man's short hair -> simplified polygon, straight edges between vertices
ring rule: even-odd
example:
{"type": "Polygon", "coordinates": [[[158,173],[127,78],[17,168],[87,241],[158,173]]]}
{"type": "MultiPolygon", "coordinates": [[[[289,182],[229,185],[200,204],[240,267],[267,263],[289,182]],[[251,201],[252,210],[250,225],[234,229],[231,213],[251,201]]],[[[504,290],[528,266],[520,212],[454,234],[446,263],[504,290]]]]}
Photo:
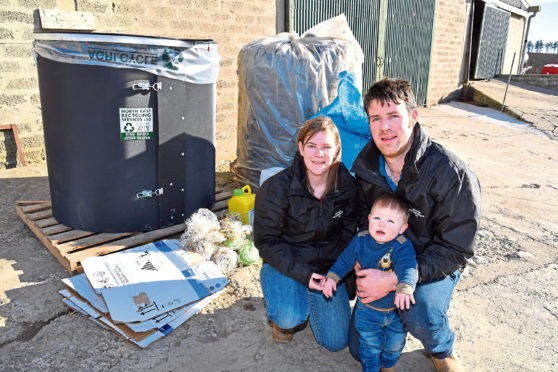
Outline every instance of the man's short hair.
{"type": "Polygon", "coordinates": [[[391,101],[397,105],[404,102],[409,113],[413,111],[417,106],[415,97],[410,84],[408,81],[401,79],[385,78],[374,83],[368,90],[364,98],[364,107],[366,112],[371,101],[376,100],[380,102],[382,106],[391,101]]]}
{"type": "Polygon", "coordinates": [[[404,200],[392,194],[386,194],[383,194],[375,200],[372,206],[371,211],[377,206],[380,207],[389,208],[395,210],[403,215],[403,222],[406,223],[408,222],[409,214],[409,208],[408,203],[404,200]]]}

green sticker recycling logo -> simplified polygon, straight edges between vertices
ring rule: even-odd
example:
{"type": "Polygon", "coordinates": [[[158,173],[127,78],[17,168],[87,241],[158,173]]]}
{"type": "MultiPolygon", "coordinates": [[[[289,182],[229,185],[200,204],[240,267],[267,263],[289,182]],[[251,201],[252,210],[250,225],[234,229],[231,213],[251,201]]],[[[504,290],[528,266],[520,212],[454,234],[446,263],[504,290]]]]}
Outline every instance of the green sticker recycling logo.
{"type": "Polygon", "coordinates": [[[182,63],[184,59],[183,55],[175,50],[171,49],[165,49],[161,57],[165,64],[166,62],[165,67],[171,70],[175,70],[175,71],[179,69],[180,68],[176,67],[182,63]]]}
{"type": "Polygon", "coordinates": [[[120,137],[121,141],[151,140],[154,136],[153,129],[153,108],[147,107],[142,108],[119,108],[120,126],[120,137]]]}

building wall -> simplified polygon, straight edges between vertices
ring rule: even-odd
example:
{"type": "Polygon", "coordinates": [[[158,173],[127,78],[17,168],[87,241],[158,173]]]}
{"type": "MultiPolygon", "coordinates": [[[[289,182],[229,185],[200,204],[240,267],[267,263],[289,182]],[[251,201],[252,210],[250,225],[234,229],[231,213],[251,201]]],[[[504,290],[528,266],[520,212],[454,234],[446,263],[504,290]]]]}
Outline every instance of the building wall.
{"type": "Polygon", "coordinates": [[[508,75],[501,75],[497,77],[501,80],[507,82],[508,76],[512,82],[520,83],[555,91],[558,92],[558,75],[526,74],[520,75],[511,75],[511,77],[508,75]]]}
{"type": "Polygon", "coordinates": [[[513,60],[513,69],[512,74],[519,73],[518,64],[519,63],[523,37],[523,31],[525,20],[524,18],[514,14],[511,14],[508,30],[508,37],[506,45],[506,49],[501,74],[509,74],[512,62],[513,60]],[[515,60],[514,57],[514,52],[515,54],[515,60]]]}
{"type": "Polygon", "coordinates": [[[464,56],[464,47],[467,25],[467,2],[464,0],[438,0],[435,17],[429,86],[427,100],[427,105],[431,105],[441,101],[445,101],[453,99],[461,95],[460,91],[462,84],[461,79],[463,66],[462,64],[464,56]]]}
{"type": "MultiPolygon", "coordinates": [[[[0,0],[0,111],[0,124],[17,124],[26,159],[30,164],[44,161],[45,157],[37,73],[32,54],[33,32],[41,29],[36,9],[47,9],[94,12],[96,20],[96,33],[116,33],[191,39],[213,39],[217,42],[222,59],[217,84],[217,114],[216,118],[217,148],[217,160],[229,156],[221,153],[221,142],[236,139],[237,105],[237,56],[242,45],[259,38],[275,35],[275,19],[276,5],[274,0],[165,0],[155,1],[120,0],[0,0]]],[[[11,132],[3,130],[0,134],[0,168],[12,167],[17,161],[15,144],[11,132]]]]}
{"type": "Polygon", "coordinates": [[[544,53],[528,52],[528,59],[526,65],[532,67],[526,71],[526,74],[541,74],[543,66],[547,64],[558,64],[558,53],[544,53]]]}

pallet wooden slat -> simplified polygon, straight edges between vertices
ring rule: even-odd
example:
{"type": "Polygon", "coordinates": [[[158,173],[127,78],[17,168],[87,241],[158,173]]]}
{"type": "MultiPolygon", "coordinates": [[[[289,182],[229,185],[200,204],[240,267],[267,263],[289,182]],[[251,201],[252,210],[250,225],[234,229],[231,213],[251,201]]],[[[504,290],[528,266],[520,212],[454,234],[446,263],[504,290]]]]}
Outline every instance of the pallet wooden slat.
{"type": "Polygon", "coordinates": [[[72,229],[71,228],[62,224],[58,224],[50,226],[41,229],[42,232],[46,235],[52,235],[64,232],[65,232],[72,229]]]}
{"type": "Polygon", "coordinates": [[[98,234],[82,238],[58,245],[58,249],[63,253],[67,253],[75,251],[92,246],[100,245],[100,244],[121,238],[136,234],[137,233],[101,233],[98,234]]]}
{"type": "Polygon", "coordinates": [[[36,201],[16,201],[16,205],[21,207],[36,204],[49,203],[50,205],[50,201],[38,200],[34,200],[36,201]]]}
{"type": "Polygon", "coordinates": [[[40,229],[22,210],[20,205],[16,201],[16,211],[17,213],[23,221],[31,230],[38,238],[43,244],[64,267],[68,271],[72,274],[72,269],[70,264],[68,260],[61,254],[47,237],[42,233],[40,229]]]}
{"type": "MultiPolygon", "coordinates": [[[[71,274],[76,274],[83,271],[80,263],[87,257],[104,255],[128,248],[150,243],[157,240],[182,233],[185,228],[185,223],[142,233],[133,232],[117,233],[98,233],[76,230],[59,223],[52,215],[51,203],[47,201],[16,201],[16,210],[22,221],[26,224],[42,243],[64,267],[71,274]]],[[[212,210],[220,219],[227,212],[228,200],[232,195],[232,191],[225,191],[221,188],[215,188],[215,204],[212,210]]]]}
{"type": "Polygon", "coordinates": [[[219,210],[224,209],[228,207],[228,200],[224,200],[216,202],[214,208],[215,210],[219,210]]]}
{"type": "Polygon", "coordinates": [[[24,206],[23,205],[22,210],[26,213],[32,213],[52,208],[51,207],[51,203],[49,202],[38,202],[30,205],[24,206]]]}
{"type": "Polygon", "coordinates": [[[48,238],[55,244],[63,243],[71,240],[75,240],[83,237],[90,236],[95,234],[94,232],[90,232],[79,230],[73,230],[73,229],[68,231],[50,236],[48,238]]]}
{"type": "Polygon", "coordinates": [[[42,228],[59,224],[58,223],[58,221],[53,217],[43,219],[34,221],[37,226],[41,228],[42,228]]]}
{"type": "Polygon", "coordinates": [[[28,215],[29,219],[34,220],[32,221],[37,220],[47,218],[52,216],[52,211],[49,207],[49,209],[40,211],[39,212],[29,213],[28,215]]]}
{"type": "Polygon", "coordinates": [[[215,198],[216,202],[219,201],[226,199],[230,199],[228,198],[232,197],[232,192],[228,191],[223,191],[215,194],[215,198]]]}

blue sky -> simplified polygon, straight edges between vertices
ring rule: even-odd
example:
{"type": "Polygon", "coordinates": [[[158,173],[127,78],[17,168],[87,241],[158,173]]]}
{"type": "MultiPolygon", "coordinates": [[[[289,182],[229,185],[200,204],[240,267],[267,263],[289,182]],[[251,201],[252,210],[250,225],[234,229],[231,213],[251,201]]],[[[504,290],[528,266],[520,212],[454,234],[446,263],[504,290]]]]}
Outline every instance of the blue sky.
{"type": "Polygon", "coordinates": [[[528,39],[534,42],[538,40],[543,40],[544,43],[558,41],[558,0],[534,1],[528,1],[531,6],[536,5],[542,5],[542,11],[537,14],[531,21],[531,24],[528,39]]]}

